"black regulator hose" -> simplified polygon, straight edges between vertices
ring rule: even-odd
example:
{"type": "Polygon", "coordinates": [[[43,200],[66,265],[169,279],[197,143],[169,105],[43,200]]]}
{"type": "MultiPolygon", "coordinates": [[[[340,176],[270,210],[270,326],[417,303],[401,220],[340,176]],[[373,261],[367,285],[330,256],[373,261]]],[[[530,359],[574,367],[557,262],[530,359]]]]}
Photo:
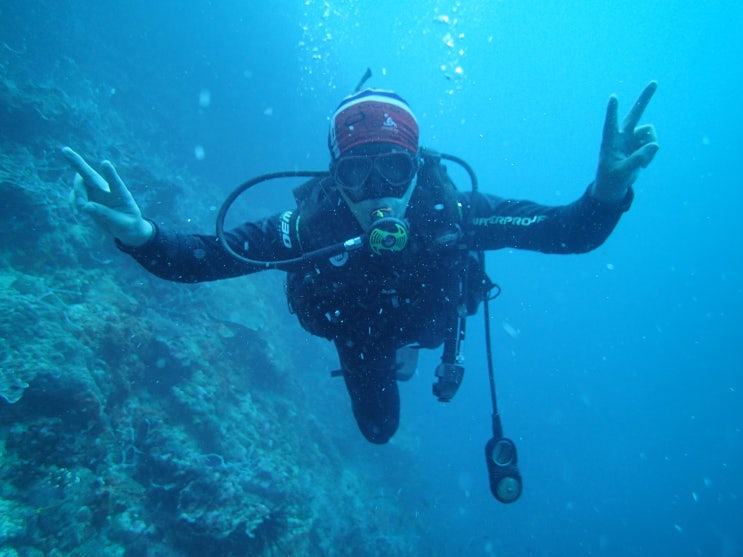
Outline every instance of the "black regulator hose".
{"type": "Polygon", "coordinates": [[[454,162],[464,168],[468,174],[471,181],[471,188],[473,192],[478,192],[478,181],[475,173],[472,167],[466,161],[459,157],[452,155],[444,153],[440,153],[441,158],[447,160],[454,162]]]}
{"type": "Polygon", "coordinates": [[[237,253],[228,243],[224,229],[224,221],[229,210],[236,199],[246,191],[260,183],[273,179],[298,177],[311,178],[324,177],[330,174],[326,171],[316,171],[292,170],[264,174],[247,181],[233,190],[223,203],[218,214],[216,225],[216,234],[223,248],[234,258],[247,264],[264,269],[277,269],[292,272],[316,257],[327,257],[356,249],[362,246],[363,242],[361,237],[352,238],[344,242],[337,243],[302,255],[296,258],[273,261],[263,261],[251,259],[237,253]]]}

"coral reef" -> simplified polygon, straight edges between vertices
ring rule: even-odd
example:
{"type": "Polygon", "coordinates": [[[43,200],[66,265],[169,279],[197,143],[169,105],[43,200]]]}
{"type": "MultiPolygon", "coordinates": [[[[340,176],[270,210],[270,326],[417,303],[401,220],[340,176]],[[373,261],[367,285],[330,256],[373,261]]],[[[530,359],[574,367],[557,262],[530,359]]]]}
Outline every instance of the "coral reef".
{"type": "MultiPolygon", "coordinates": [[[[27,61],[11,49],[0,49],[0,218],[0,432],[0,555],[120,555],[133,556],[220,555],[415,555],[415,536],[396,536],[390,524],[405,525],[405,510],[392,498],[378,498],[345,461],[307,399],[296,366],[300,356],[288,336],[272,334],[286,314],[280,274],[268,274],[214,285],[173,285],[147,275],[69,209],[68,198],[71,174],[60,158],[59,147],[67,142],[88,155],[115,160],[126,168],[132,183],[147,183],[139,199],[145,207],[157,205],[163,218],[179,219],[178,210],[192,198],[194,180],[161,150],[153,152],[109,101],[107,91],[90,83],[71,60],[63,59],[45,81],[34,80],[27,61]]],[[[328,404],[347,404],[341,386],[328,404]]],[[[329,347],[311,340],[320,352],[329,347]]]]}

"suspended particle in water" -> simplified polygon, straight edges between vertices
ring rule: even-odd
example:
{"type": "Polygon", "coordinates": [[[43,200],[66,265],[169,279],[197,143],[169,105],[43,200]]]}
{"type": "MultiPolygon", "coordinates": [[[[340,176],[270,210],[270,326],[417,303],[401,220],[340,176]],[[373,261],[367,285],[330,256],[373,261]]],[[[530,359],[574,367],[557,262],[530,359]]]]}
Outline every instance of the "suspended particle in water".
{"type": "Polygon", "coordinates": [[[211,99],[210,91],[207,89],[203,89],[199,95],[199,106],[202,108],[206,108],[210,105],[211,99]]]}
{"type": "Polygon", "coordinates": [[[515,339],[519,336],[521,332],[520,329],[516,328],[509,323],[505,321],[504,321],[502,325],[503,328],[506,333],[511,337],[515,339]]]}

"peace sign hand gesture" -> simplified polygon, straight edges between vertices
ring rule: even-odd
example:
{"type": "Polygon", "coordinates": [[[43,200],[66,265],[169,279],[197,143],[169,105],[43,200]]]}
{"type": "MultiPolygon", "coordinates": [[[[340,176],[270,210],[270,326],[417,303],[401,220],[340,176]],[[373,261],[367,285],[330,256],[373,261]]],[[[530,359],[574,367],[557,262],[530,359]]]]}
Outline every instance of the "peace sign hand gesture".
{"type": "Polygon", "coordinates": [[[154,225],[143,217],[139,207],[130,192],[112,164],[108,161],[103,161],[101,168],[102,175],[95,170],[77,153],[69,147],[64,147],[62,153],[77,173],[74,180],[74,201],[77,208],[83,212],[89,214],[100,227],[126,245],[136,247],[144,244],[154,235],[154,225]]]}
{"type": "Polygon", "coordinates": [[[617,118],[618,100],[615,95],[610,95],[604,126],[597,173],[591,192],[594,197],[602,201],[617,202],[623,200],[631,186],[637,178],[641,169],[649,165],[659,148],[654,127],[650,124],[636,127],[644,111],[657,88],[657,82],[651,81],[645,88],[619,127],[617,118]]]}

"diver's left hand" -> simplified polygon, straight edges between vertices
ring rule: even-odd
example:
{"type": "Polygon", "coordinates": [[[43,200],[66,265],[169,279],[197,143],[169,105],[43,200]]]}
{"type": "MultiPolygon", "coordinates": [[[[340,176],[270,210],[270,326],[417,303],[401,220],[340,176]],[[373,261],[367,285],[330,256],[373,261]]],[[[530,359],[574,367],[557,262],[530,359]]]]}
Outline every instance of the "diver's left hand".
{"type": "Polygon", "coordinates": [[[641,169],[648,166],[659,149],[655,129],[651,124],[636,127],[644,111],[657,88],[657,82],[651,81],[645,88],[619,127],[617,118],[618,100],[615,95],[610,95],[604,126],[597,173],[591,192],[594,197],[602,201],[618,202],[624,199],[629,189],[638,176],[641,169]]]}

